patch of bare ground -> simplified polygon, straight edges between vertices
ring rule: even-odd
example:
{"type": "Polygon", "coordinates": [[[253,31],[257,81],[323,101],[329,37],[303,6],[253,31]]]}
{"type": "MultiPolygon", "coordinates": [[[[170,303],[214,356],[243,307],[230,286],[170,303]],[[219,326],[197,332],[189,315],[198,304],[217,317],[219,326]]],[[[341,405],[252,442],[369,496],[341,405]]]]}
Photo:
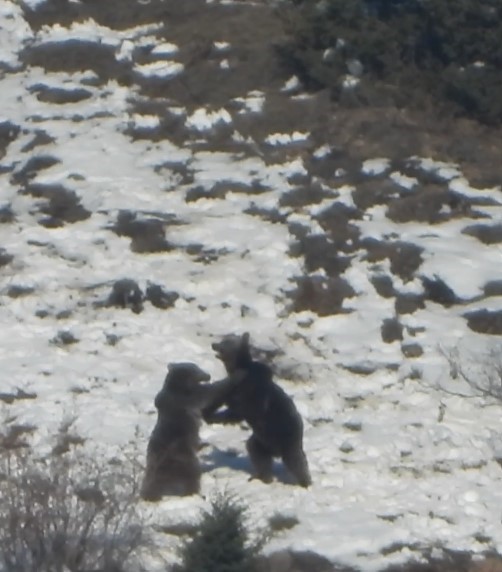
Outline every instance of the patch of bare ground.
{"type": "Polygon", "coordinates": [[[325,316],[349,312],[350,310],[343,308],[344,299],[353,297],[357,294],[352,287],[344,278],[338,277],[327,277],[316,275],[305,275],[300,277],[295,278],[296,288],[288,294],[292,302],[291,310],[294,312],[311,311],[320,316],[325,316]]]}
{"type": "Polygon", "coordinates": [[[500,244],[502,241],[502,224],[489,225],[480,224],[469,226],[463,229],[463,233],[468,235],[473,236],[484,244],[488,245],[495,244],[500,244]]]}
{"type": "Polygon", "coordinates": [[[11,206],[10,204],[6,204],[1,206],[0,207],[0,224],[7,224],[11,223],[15,220],[15,216],[11,206]]]}
{"type": "MultiPolygon", "coordinates": [[[[424,556],[420,561],[391,566],[381,572],[502,572],[502,558],[497,555],[492,555],[476,558],[465,552],[446,552],[440,557],[424,556]]],[[[354,568],[332,562],[321,556],[309,551],[303,552],[291,550],[281,550],[261,559],[259,563],[261,572],[357,572],[354,568]]],[[[394,548],[399,549],[398,544],[394,548]]]]}
{"type": "Polygon", "coordinates": [[[112,46],[95,42],[75,39],[69,39],[64,41],[50,41],[40,45],[27,47],[19,54],[24,64],[35,67],[40,67],[49,72],[65,72],[70,74],[82,71],[91,70],[104,82],[128,74],[129,66],[116,61],[115,52],[112,46]]]}
{"type": "Polygon", "coordinates": [[[352,568],[335,564],[331,562],[327,559],[313,552],[309,551],[282,550],[265,557],[260,558],[258,565],[260,572],[357,572],[352,568]]]}
{"type": "Polygon", "coordinates": [[[4,248],[0,247],[0,268],[7,265],[13,260],[14,256],[6,251],[4,248]]]}
{"type": "Polygon", "coordinates": [[[234,98],[244,96],[250,91],[264,89],[273,90],[281,86],[286,74],[279,69],[272,43],[282,35],[282,29],[269,5],[227,4],[223,5],[192,0],[181,10],[182,3],[166,2],[171,9],[165,30],[157,33],[159,39],[171,42],[179,46],[180,50],[175,59],[184,65],[184,72],[176,77],[165,80],[138,79],[142,92],[152,97],[166,97],[180,101],[190,109],[204,105],[220,106],[229,104],[234,98]]]}
{"type": "Polygon", "coordinates": [[[39,84],[30,89],[35,93],[38,100],[46,103],[59,104],[76,103],[92,97],[92,92],[87,89],[80,88],[68,89],[50,87],[40,84],[39,84]]]}
{"type": "Polygon", "coordinates": [[[391,198],[388,204],[387,217],[395,222],[402,223],[414,221],[432,224],[442,223],[455,218],[484,218],[488,216],[474,210],[470,199],[452,191],[445,186],[434,184],[426,184],[415,189],[412,195],[402,195],[397,198],[391,198]]]}
{"type": "Polygon", "coordinates": [[[10,143],[16,139],[20,131],[20,127],[10,121],[2,121],[0,124],[0,160],[5,154],[6,150],[10,143]]]}
{"type": "Polygon", "coordinates": [[[382,572],[502,572],[502,558],[496,554],[488,554],[476,557],[469,553],[465,552],[443,551],[443,555],[439,557],[435,557],[424,555],[420,562],[411,562],[407,564],[391,566],[382,572]]]}
{"type": "Polygon", "coordinates": [[[165,228],[169,222],[160,218],[148,217],[138,217],[138,214],[127,210],[123,210],[118,213],[117,220],[110,228],[119,236],[128,236],[131,240],[131,251],[139,253],[145,253],[162,252],[172,250],[172,245],[165,239],[165,228]]]}
{"type": "Polygon", "coordinates": [[[15,401],[20,400],[29,400],[37,398],[37,393],[27,392],[20,388],[18,388],[15,393],[9,392],[0,392],[0,401],[1,401],[7,404],[11,404],[15,401]]]}
{"type": "Polygon", "coordinates": [[[482,309],[470,312],[463,315],[467,320],[468,325],[470,329],[478,333],[494,335],[502,335],[502,311],[492,311],[485,309],[482,309]]]}
{"type": "Polygon", "coordinates": [[[366,249],[367,253],[366,257],[369,262],[377,262],[386,259],[390,260],[390,268],[392,273],[400,277],[403,281],[407,282],[413,279],[423,260],[422,255],[423,249],[412,243],[397,241],[378,240],[373,238],[367,238],[362,241],[362,245],[366,249]]]}
{"type": "MultiPolygon", "coordinates": [[[[119,30],[161,21],[168,18],[170,14],[170,7],[174,4],[173,0],[166,2],[162,0],[152,0],[147,4],[133,0],[108,0],[104,2],[100,0],[84,0],[78,3],[65,0],[49,0],[33,8],[28,5],[23,5],[25,18],[34,30],[38,30],[42,27],[57,24],[68,26],[73,22],[82,22],[92,17],[98,24],[119,30]]],[[[188,5],[197,3],[193,0],[185,2],[188,5]]]]}
{"type": "Polygon", "coordinates": [[[57,184],[40,184],[29,184],[22,189],[20,193],[25,195],[29,195],[42,200],[37,206],[36,210],[42,214],[39,224],[48,228],[62,227],[66,223],[73,223],[84,220],[90,217],[91,213],[83,207],[77,194],[61,185],[57,184]]]}

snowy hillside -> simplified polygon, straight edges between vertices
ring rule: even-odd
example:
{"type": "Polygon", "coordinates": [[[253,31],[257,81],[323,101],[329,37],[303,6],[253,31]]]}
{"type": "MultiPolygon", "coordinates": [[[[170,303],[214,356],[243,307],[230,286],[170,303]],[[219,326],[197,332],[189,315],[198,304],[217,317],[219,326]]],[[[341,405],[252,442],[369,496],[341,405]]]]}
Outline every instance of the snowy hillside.
{"type": "MultiPolygon", "coordinates": [[[[244,445],[249,430],[243,427],[203,426],[203,497],[168,499],[148,507],[154,528],[195,518],[206,496],[225,488],[236,492],[249,504],[257,523],[281,513],[295,518],[298,524],[275,535],[266,552],[287,548],[315,552],[333,561],[369,572],[407,561],[432,545],[475,552],[502,551],[502,488],[501,401],[480,394],[454,372],[445,356],[456,349],[460,357],[452,359],[484,388],[502,330],[502,193],[497,176],[481,186],[466,176],[463,165],[411,147],[417,125],[403,135],[402,149],[395,132],[369,133],[378,123],[358,112],[333,111],[324,95],[307,96],[295,80],[274,69],[267,40],[276,34],[267,4],[186,1],[181,8],[170,2],[46,2],[0,0],[0,344],[2,375],[0,398],[5,433],[12,424],[32,426],[31,439],[40,452],[50,449],[51,438],[65,419],[75,418],[73,428],[90,452],[97,448],[106,460],[133,450],[143,464],[147,440],[156,418],[153,398],[161,386],[168,361],[193,361],[218,380],[225,374],[210,345],[223,334],[249,331],[254,348],[273,363],[277,381],[294,399],[305,420],[305,446],[315,484],[307,490],[290,485],[278,464],[276,481],[270,485],[248,480],[250,469],[244,445]],[[136,280],[145,298],[136,311],[112,304],[113,284],[122,279],[136,280]]],[[[178,539],[156,534],[167,559],[178,539]]]]}

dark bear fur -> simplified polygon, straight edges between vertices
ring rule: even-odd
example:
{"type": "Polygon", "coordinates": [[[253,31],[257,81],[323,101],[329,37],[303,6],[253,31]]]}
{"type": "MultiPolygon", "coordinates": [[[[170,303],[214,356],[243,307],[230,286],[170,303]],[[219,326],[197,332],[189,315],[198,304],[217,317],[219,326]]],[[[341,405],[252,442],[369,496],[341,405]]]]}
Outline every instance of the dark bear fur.
{"type": "Polygon", "coordinates": [[[252,429],[252,434],[246,444],[256,477],[267,483],[272,481],[273,457],[281,457],[284,464],[301,486],[306,487],[312,483],[306,456],[303,449],[303,421],[292,400],[274,381],[271,368],[264,364],[253,360],[250,352],[249,341],[249,333],[242,336],[228,335],[220,342],[212,344],[212,348],[223,363],[234,384],[229,384],[227,394],[203,410],[204,420],[209,423],[235,423],[245,420],[252,429]],[[218,411],[225,404],[227,409],[218,411]]]}
{"type": "Polygon", "coordinates": [[[165,495],[176,495],[180,496],[196,494],[200,489],[201,470],[197,455],[199,447],[199,431],[201,420],[201,410],[210,403],[227,393],[232,381],[224,380],[212,384],[208,382],[211,376],[192,363],[171,363],[162,389],[155,398],[155,405],[158,411],[158,418],[148,443],[147,452],[146,470],[141,490],[142,499],[153,501],[158,500],[165,495]]]}

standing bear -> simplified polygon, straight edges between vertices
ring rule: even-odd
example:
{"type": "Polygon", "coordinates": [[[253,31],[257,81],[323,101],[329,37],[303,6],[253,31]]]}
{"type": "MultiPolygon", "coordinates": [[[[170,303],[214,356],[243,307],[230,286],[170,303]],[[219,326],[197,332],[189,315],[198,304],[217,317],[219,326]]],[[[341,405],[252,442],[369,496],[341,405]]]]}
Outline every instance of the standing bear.
{"type": "Polygon", "coordinates": [[[149,501],[155,501],[166,495],[186,496],[198,493],[200,489],[201,470],[197,454],[199,447],[199,432],[201,421],[201,412],[204,407],[226,394],[233,382],[227,379],[213,383],[204,383],[210,381],[210,376],[193,363],[182,362],[168,364],[168,372],[161,390],[155,397],[155,406],[158,411],[157,422],[150,437],[147,449],[146,470],[141,489],[142,498],[149,501]]]}
{"type": "Polygon", "coordinates": [[[249,343],[249,333],[240,336],[232,335],[225,336],[220,342],[212,344],[212,348],[223,363],[229,376],[235,382],[229,384],[227,393],[215,400],[203,410],[203,419],[209,423],[236,423],[245,420],[252,430],[252,435],[247,441],[246,445],[254,470],[254,477],[268,483],[273,479],[273,457],[279,457],[300,486],[307,487],[312,483],[306,456],[303,449],[303,421],[292,400],[273,380],[272,370],[266,365],[252,359],[249,343]],[[221,406],[227,407],[220,411],[221,406]]]}

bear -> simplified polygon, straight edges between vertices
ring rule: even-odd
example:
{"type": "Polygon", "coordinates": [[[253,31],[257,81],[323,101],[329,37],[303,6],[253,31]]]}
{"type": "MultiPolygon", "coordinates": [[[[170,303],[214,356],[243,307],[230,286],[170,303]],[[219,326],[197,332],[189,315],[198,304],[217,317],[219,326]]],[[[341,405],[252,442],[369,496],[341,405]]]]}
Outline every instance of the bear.
{"type": "Polygon", "coordinates": [[[234,382],[228,378],[214,383],[208,383],[211,376],[194,364],[187,361],[168,364],[168,371],[162,389],[156,396],[154,402],[158,412],[158,418],[147,445],[146,468],[140,494],[144,500],[153,501],[160,500],[164,495],[183,496],[197,494],[200,490],[201,470],[197,454],[199,447],[199,433],[202,409],[228,392],[229,388],[234,382]]]}
{"type": "Polygon", "coordinates": [[[273,477],[273,457],[280,457],[288,470],[302,487],[308,487],[312,482],[307,459],[303,447],[303,421],[293,401],[280,386],[273,381],[273,373],[270,366],[252,359],[249,342],[249,333],[245,333],[241,336],[227,335],[219,342],[212,344],[212,348],[225,367],[229,377],[234,382],[227,385],[227,392],[202,410],[203,419],[208,423],[237,423],[245,420],[253,432],[245,444],[254,470],[253,478],[257,478],[269,484],[273,477]]]}

